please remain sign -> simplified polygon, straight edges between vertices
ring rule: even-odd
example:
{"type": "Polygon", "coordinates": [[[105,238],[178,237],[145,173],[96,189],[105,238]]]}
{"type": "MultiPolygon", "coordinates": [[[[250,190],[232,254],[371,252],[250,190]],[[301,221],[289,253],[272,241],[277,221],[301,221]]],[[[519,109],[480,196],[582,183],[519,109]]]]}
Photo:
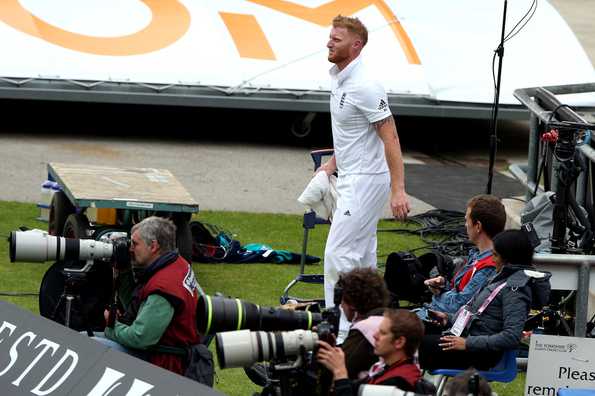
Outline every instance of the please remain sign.
{"type": "Polygon", "coordinates": [[[557,396],[559,388],[595,389],[595,339],[542,335],[532,335],[530,344],[528,366],[525,388],[525,396],[539,395],[548,396],[557,396]]]}

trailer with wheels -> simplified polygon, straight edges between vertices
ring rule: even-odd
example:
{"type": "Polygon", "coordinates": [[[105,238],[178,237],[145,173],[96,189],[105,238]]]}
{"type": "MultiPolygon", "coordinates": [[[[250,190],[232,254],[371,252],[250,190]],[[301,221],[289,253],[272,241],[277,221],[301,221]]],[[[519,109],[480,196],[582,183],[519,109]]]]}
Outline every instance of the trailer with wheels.
{"type": "Polygon", "coordinates": [[[58,163],[48,163],[48,178],[57,182],[61,188],[53,196],[49,211],[48,233],[71,238],[96,238],[107,229],[129,231],[132,225],[151,215],[170,218],[177,227],[177,245],[181,255],[191,261],[191,249],[192,243],[189,223],[192,213],[198,212],[198,205],[184,187],[168,170],[149,168],[120,168],[58,163]]]}
{"type": "MultiPolygon", "coordinates": [[[[184,187],[168,170],[148,168],[123,168],[57,163],[48,163],[48,179],[58,183],[59,189],[53,194],[49,208],[48,234],[79,239],[98,239],[103,235],[116,231],[130,232],[131,226],[150,216],[158,216],[171,219],[177,227],[176,242],[180,254],[190,262],[192,257],[192,236],[189,224],[192,214],[198,212],[198,205],[184,187]]],[[[68,269],[77,263],[59,261],[50,266],[41,283],[39,307],[42,315],[63,324],[66,311],[71,316],[70,327],[79,330],[90,329],[99,330],[103,325],[103,310],[109,299],[112,291],[112,269],[102,264],[96,265],[81,279],[68,269]],[[65,296],[75,295],[78,301],[65,311],[64,304],[65,296]]]]}

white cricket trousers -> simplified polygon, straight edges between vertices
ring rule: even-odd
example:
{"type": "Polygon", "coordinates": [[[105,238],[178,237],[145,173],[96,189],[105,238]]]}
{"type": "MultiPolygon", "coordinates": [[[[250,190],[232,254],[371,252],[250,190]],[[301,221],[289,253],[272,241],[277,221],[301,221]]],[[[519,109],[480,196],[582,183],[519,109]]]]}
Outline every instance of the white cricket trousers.
{"type": "Polygon", "coordinates": [[[338,195],[337,206],[333,216],[325,249],[324,262],[324,282],[326,307],[334,307],[333,299],[334,287],[341,272],[348,272],[356,268],[370,267],[376,269],[377,258],[376,254],[377,246],[377,239],[376,234],[378,222],[389,197],[390,187],[390,176],[388,172],[376,175],[340,175],[337,182],[337,191],[338,195]]]}

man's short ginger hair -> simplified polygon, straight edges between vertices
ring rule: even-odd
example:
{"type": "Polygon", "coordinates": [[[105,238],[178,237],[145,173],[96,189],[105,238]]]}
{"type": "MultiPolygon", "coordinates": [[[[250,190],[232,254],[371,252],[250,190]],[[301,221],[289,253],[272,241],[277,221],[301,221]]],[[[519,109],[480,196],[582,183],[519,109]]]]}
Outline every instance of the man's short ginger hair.
{"type": "Polygon", "coordinates": [[[483,194],[472,197],[466,207],[470,209],[470,218],[473,223],[480,222],[485,233],[491,238],[495,237],[499,233],[503,231],[506,223],[506,212],[504,206],[499,198],[492,195],[483,194]]]}
{"type": "Polygon", "coordinates": [[[368,31],[364,24],[356,17],[348,17],[339,15],[334,18],[332,22],[332,26],[336,28],[346,28],[349,32],[359,36],[362,40],[362,47],[364,47],[368,40],[368,31]]]}

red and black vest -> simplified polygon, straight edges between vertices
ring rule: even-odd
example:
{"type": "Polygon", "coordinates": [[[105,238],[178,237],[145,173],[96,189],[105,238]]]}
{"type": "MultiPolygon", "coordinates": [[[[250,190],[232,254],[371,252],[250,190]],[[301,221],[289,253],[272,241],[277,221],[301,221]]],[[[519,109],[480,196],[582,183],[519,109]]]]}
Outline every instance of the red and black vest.
{"type": "Polygon", "coordinates": [[[415,389],[415,385],[421,378],[421,373],[418,367],[409,359],[401,362],[398,362],[387,368],[377,375],[368,379],[368,384],[381,384],[386,381],[393,378],[400,378],[406,381],[411,386],[411,390],[415,389]]]}
{"type": "Polygon", "coordinates": [[[451,286],[458,292],[463,291],[465,287],[470,281],[475,273],[485,268],[491,267],[495,267],[495,264],[493,260],[493,256],[494,255],[490,254],[480,259],[475,261],[475,263],[467,269],[460,279],[459,283],[456,285],[454,283],[459,274],[458,273],[453,277],[451,286]]]}
{"type": "MultiPolygon", "coordinates": [[[[169,326],[158,343],[159,345],[185,348],[200,342],[196,321],[196,313],[198,297],[197,283],[192,269],[186,260],[179,255],[176,260],[156,272],[139,291],[140,302],[146,300],[148,296],[155,293],[161,295],[171,303],[175,311],[169,326]]],[[[151,363],[176,373],[183,374],[186,367],[186,356],[164,353],[152,352],[149,359],[151,363]]]]}

